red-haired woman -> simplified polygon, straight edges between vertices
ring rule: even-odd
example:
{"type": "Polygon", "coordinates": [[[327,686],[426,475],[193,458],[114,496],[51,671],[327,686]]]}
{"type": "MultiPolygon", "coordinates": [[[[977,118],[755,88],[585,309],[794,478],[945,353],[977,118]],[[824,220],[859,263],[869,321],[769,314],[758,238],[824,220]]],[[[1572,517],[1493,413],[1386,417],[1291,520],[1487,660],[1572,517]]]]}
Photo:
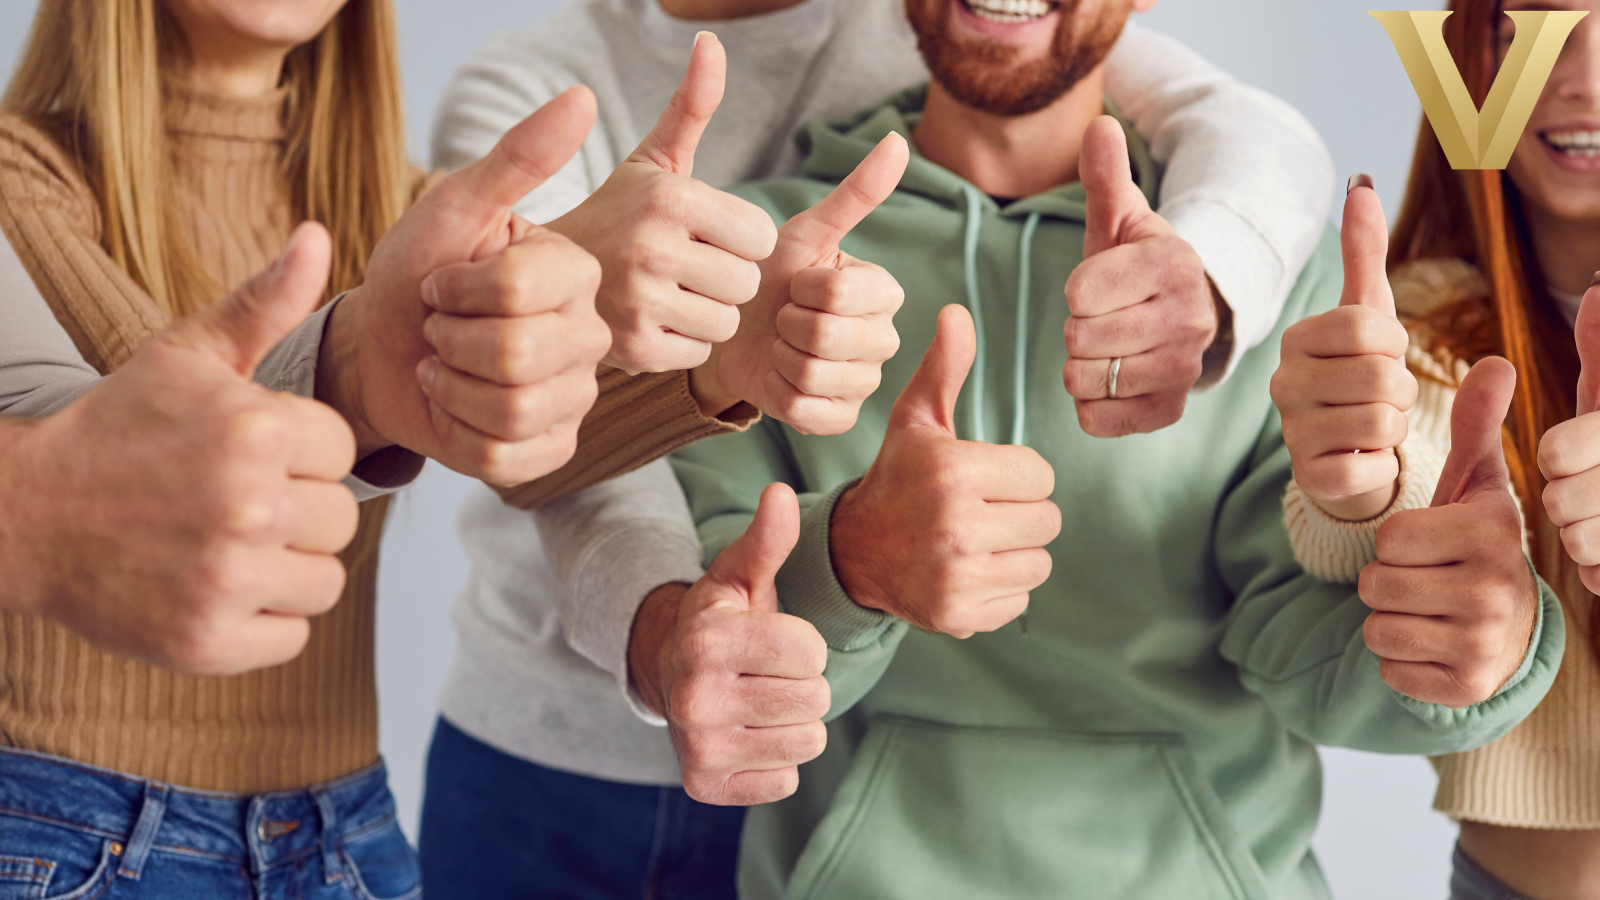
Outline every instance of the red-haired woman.
{"type": "MultiPolygon", "coordinates": [[[[1490,355],[1514,362],[1519,377],[1504,430],[1508,474],[1523,507],[1530,558],[1562,600],[1570,640],[1557,680],[1542,706],[1517,729],[1479,749],[1434,760],[1441,779],[1435,807],[1462,823],[1452,884],[1455,900],[1576,900],[1600,896],[1600,666],[1597,662],[1596,570],[1583,567],[1600,561],[1600,472],[1586,471],[1600,460],[1600,419],[1576,419],[1581,343],[1600,361],[1600,293],[1579,323],[1579,308],[1600,264],[1600,15],[1590,15],[1572,32],[1507,171],[1452,170],[1430,125],[1423,122],[1404,203],[1388,256],[1388,284],[1377,264],[1366,288],[1347,279],[1347,289],[1367,310],[1338,310],[1296,327],[1337,343],[1337,353],[1312,353],[1309,342],[1288,336],[1276,391],[1297,473],[1285,502],[1291,535],[1303,565],[1328,580],[1355,581],[1376,555],[1378,527],[1401,508],[1429,506],[1448,446],[1455,395],[1469,366],[1490,355]],[[1401,351],[1410,377],[1394,375],[1401,351]],[[1338,322],[1361,325],[1335,336],[1338,322]]],[[[1557,8],[1600,12],[1598,0],[1453,0],[1444,34],[1475,100],[1481,105],[1513,40],[1514,24],[1504,11],[1557,8]]],[[[1347,278],[1359,281],[1360,257],[1383,252],[1383,220],[1375,196],[1354,179],[1346,210],[1347,278]]],[[[1518,659],[1523,647],[1485,648],[1518,659]]],[[[1473,587],[1463,584],[1462,610],[1470,609],[1473,587]]],[[[1381,639],[1368,620],[1368,646],[1381,639]]]]}

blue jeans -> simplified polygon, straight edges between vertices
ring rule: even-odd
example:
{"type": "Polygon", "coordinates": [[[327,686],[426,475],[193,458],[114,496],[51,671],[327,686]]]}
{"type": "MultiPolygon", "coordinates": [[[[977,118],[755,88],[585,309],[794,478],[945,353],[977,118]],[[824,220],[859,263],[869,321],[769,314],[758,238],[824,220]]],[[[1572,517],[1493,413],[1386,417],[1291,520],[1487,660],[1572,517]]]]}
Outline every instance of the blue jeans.
{"type": "Polygon", "coordinates": [[[1451,900],[1530,900],[1524,896],[1514,891],[1484,869],[1457,847],[1453,857],[1453,871],[1451,881],[1451,900]]]}
{"type": "Polygon", "coordinates": [[[712,807],[692,800],[681,788],[621,784],[546,768],[506,754],[467,735],[440,718],[430,751],[419,845],[427,900],[734,900],[738,844],[744,816],[743,808],[712,807]]]}
{"type": "Polygon", "coordinates": [[[421,896],[420,873],[414,854],[398,826],[382,763],[343,779],[304,790],[256,796],[202,792],[149,781],[50,756],[0,748],[0,900],[414,900],[421,896]]]}

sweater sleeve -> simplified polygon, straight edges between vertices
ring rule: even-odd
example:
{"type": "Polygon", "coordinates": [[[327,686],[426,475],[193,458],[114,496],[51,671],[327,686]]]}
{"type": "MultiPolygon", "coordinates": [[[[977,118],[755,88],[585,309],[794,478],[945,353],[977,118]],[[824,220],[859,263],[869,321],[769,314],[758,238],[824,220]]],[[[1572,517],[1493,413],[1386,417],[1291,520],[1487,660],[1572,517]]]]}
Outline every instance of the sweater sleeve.
{"type": "Polygon", "coordinates": [[[556,596],[567,644],[616,678],[620,692],[640,717],[653,724],[666,724],[639,701],[631,688],[626,662],[633,620],[644,599],[657,588],[672,583],[692,584],[702,576],[701,549],[683,493],[668,463],[662,459],[633,473],[568,496],[533,512],[546,554],[559,586],[556,596]]]}
{"type": "Polygon", "coordinates": [[[695,518],[707,561],[713,558],[746,531],[763,490],[767,484],[781,480],[795,488],[802,508],[799,542],[775,578],[781,609],[813,624],[829,647],[825,671],[832,693],[832,705],[825,719],[832,721],[858,703],[885,673],[910,626],[895,617],[856,605],[839,582],[831,564],[830,537],[831,514],[837,499],[857,482],[828,486],[806,485],[791,464],[784,426],[769,419],[745,433],[700,442],[675,454],[673,462],[695,518]]]}
{"type": "Polygon", "coordinates": [[[1243,355],[1271,335],[1296,278],[1317,245],[1332,204],[1335,169],[1325,145],[1307,120],[1287,104],[1259,89],[1242,84],[1178,42],[1130,23],[1107,62],[1107,94],[1150,144],[1154,158],[1165,165],[1159,211],[1196,251],[1233,314],[1233,342],[1220,371],[1208,371],[1201,385],[1212,386],[1227,378],[1243,355]]]}
{"type": "Polygon", "coordinates": [[[52,315],[8,241],[0,237],[0,415],[16,417],[43,417],[65,408],[99,381],[100,374],[85,362],[65,331],[52,315]]]}

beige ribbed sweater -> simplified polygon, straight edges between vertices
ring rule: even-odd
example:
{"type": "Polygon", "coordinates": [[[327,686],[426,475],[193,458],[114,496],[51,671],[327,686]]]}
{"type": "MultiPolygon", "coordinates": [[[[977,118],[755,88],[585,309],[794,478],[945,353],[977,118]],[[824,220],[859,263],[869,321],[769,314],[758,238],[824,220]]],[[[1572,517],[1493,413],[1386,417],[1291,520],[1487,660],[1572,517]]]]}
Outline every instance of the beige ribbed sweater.
{"type": "MultiPolygon", "coordinates": [[[[228,678],[180,675],[100,651],[51,621],[20,615],[0,615],[0,743],[194,788],[255,793],[304,787],[358,771],[378,759],[374,643],[376,554],[387,504],[381,499],[363,504],[359,535],[343,556],[350,575],[342,600],[331,613],[314,620],[307,651],[288,665],[228,678]]],[[[167,320],[154,303],[102,249],[98,206],[71,158],[44,132],[9,114],[0,114],[0,226],[85,359],[103,373],[117,369],[167,320]]],[[[284,146],[283,95],[248,103],[173,91],[168,96],[167,125],[177,163],[173,203],[186,238],[216,283],[235,286],[269,263],[284,244],[294,224],[281,162],[284,146]]]]}
{"type": "MultiPolygon", "coordinates": [[[[1454,818],[1512,827],[1569,830],[1600,829],[1600,662],[1591,629],[1597,599],[1575,578],[1572,583],[1552,585],[1561,599],[1569,638],[1558,675],[1544,702],[1522,724],[1500,739],[1474,751],[1434,759],[1441,780],[1434,807],[1454,818]]],[[[1457,388],[1469,367],[1465,360],[1430,355],[1423,349],[1427,336],[1414,332],[1406,363],[1419,378],[1419,398],[1408,417],[1412,432],[1401,452],[1401,496],[1386,515],[1367,523],[1344,523],[1327,516],[1292,483],[1285,498],[1286,518],[1296,556],[1311,574],[1332,581],[1356,584],[1363,566],[1374,560],[1377,527],[1397,510],[1429,506],[1450,441],[1450,413],[1457,388]]],[[[1401,318],[1413,321],[1448,303],[1487,297],[1487,284],[1473,267],[1459,260],[1427,260],[1405,265],[1390,276],[1401,318]]],[[[1553,553],[1563,553],[1558,532],[1540,510],[1532,514],[1553,553]]]]}

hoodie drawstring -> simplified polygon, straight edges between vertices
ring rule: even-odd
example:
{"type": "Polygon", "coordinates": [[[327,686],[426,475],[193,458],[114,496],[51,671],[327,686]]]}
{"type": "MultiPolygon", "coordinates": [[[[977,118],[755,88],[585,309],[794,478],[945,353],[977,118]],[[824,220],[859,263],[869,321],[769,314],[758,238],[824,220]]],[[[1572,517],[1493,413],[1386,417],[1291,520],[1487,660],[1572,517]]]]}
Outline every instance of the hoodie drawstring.
{"type": "MultiPolygon", "coordinates": [[[[964,252],[964,269],[966,289],[966,304],[973,319],[977,348],[970,381],[972,387],[968,411],[972,441],[987,442],[984,409],[984,398],[986,379],[986,335],[977,270],[977,256],[982,214],[982,194],[974,187],[965,184],[966,214],[964,252]]],[[[1010,444],[1024,445],[1026,434],[1026,407],[1028,324],[1030,315],[1032,246],[1041,217],[1039,212],[1030,213],[1024,225],[1020,242],[1018,294],[1015,313],[1015,349],[1013,357],[1013,412],[1010,444]]]]}

